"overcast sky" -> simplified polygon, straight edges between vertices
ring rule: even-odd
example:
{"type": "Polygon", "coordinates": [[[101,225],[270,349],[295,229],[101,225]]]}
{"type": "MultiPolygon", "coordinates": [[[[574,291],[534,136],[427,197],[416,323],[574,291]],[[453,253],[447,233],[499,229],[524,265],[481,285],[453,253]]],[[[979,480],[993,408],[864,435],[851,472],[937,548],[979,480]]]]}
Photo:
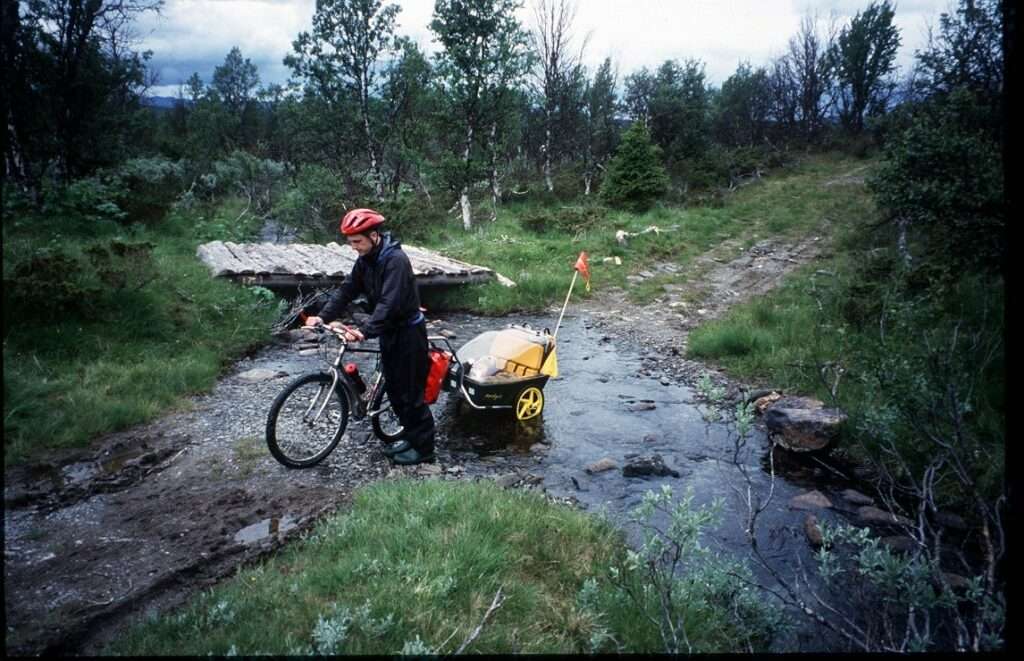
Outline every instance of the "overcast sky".
{"type": "MultiPolygon", "coordinates": [[[[643,66],[653,69],[666,60],[694,58],[703,61],[709,82],[717,86],[730,76],[742,60],[762,66],[783,52],[789,39],[796,34],[802,16],[813,10],[825,21],[833,12],[842,25],[868,5],[868,0],[579,0],[574,28],[577,48],[586,34],[590,34],[584,58],[592,70],[608,55],[618,67],[620,79],[643,66]]],[[[146,16],[139,22],[140,50],[153,50],[152,68],[158,73],[158,85],[149,92],[154,95],[176,96],[179,84],[197,71],[206,83],[234,45],[257,66],[262,84],[285,83],[291,71],[281,63],[298,33],[310,30],[316,0],[167,0],[161,16],[146,16]]],[[[914,50],[924,47],[927,25],[937,26],[940,12],[951,10],[950,0],[897,0],[895,21],[903,39],[897,63],[904,69],[912,63],[914,50]]],[[[402,9],[398,17],[398,33],[411,37],[429,54],[437,50],[428,27],[435,0],[397,0],[402,9]]],[[[533,25],[533,0],[527,0],[519,16],[528,29],[533,25]]]]}

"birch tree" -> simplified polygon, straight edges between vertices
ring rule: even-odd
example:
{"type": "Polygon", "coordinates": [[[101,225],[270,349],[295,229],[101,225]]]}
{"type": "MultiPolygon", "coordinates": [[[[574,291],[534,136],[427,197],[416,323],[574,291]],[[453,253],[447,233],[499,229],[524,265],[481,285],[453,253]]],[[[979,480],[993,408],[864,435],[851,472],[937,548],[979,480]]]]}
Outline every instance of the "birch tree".
{"type": "Polygon", "coordinates": [[[506,92],[521,82],[530,64],[526,34],[514,14],[522,5],[515,0],[437,0],[430,27],[444,49],[436,55],[437,82],[449,106],[450,116],[461,130],[460,140],[457,144],[461,162],[451,182],[458,193],[464,229],[471,230],[473,220],[469,189],[480,177],[479,157],[474,158],[474,145],[483,142],[497,143],[497,135],[489,136],[490,129],[497,130],[496,113],[508,105],[505,101],[506,92]]]}
{"type": "Polygon", "coordinates": [[[565,96],[566,87],[571,84],[573,75],[578,69],[586,42],[577,55],[569,51],[572,38],[572,24],[575,18],[576,6],[571,0],[537,0],[534,12],[536,26],[530,34],[531,49],[537,56],[534,74],[543,100],[544,125],[543,170],[546,188],[550,192],[554,190],[552,175],[552,157],[555,146],[553,133],[555,129],[556,117],[560,110],[561,101],[565,96]]]}
{"type": "Polygon", "coordinates": [[[286,57],[285,61],[297,75],[306,79],[316,92],[333,105],[343,104],[354,97],[360,116],[371,178],[378,199],[384,198],[384,184],[381,163],[382,146],[377,138],[371,115],[371,97],[376,95],[377,64],[382,55],[393,55],[397,49],[394,35],[399,6],[392,4],[384,6],[382,0],[318,0],[311,33],[303,31],[293,43],[294,53],[286,57]]]}

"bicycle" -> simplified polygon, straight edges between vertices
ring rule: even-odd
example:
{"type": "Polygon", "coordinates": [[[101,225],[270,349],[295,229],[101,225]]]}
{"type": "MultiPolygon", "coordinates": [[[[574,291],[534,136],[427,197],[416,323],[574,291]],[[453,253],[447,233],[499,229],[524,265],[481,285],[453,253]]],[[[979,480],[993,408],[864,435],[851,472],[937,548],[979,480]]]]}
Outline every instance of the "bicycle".
{"type": "MultiPolygon", "coordinates": [[[[320,324],[308,327],[317,333],[317,351],[329,370],[309,373],[297,377],[276,397],[269,411],[266,428],[266,441],[270,452],[277,461],[290,468],[307,468],[320,463],[337,447],[350,420],[370,418],[374,434],[384,443],[396,442],[402,434],[403,428],[387,397],[379,349],[349,346],[345,338],[345,328],[320,324]],[[356,371],[342,367],[346,352],[376,354],[372,376],[367,383],[356,371]],[[340,343],[336,353],[330,345],[333,339],[340,343]]],[[[447,337],[433,336],[427,340],[448,342],[447,337]]]]}

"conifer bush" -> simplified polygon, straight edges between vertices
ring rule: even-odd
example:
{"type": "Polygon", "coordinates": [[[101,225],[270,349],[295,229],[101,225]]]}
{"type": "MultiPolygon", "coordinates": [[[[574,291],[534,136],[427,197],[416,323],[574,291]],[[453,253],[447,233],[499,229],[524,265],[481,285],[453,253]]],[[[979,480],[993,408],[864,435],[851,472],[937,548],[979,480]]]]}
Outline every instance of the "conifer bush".
{"type": "Polygon", "coordinates": [[[650,207],[653,202],[665,194],[668,188],[669,178],[663,165],[660,148],[652,143],[646,127],[639,123],[634,123],[626,132],[616,153],[609,163],[600,192],[601,199],[610,206],[642,211],[650,207]]]}

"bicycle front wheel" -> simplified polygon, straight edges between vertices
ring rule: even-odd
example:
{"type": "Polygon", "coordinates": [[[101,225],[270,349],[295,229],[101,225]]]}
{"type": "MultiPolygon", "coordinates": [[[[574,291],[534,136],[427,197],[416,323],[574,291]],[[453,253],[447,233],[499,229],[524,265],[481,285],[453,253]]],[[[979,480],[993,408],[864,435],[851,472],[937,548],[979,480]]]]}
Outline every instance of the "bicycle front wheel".
{"type": "Polygon", "coordinates": [[[326,373],[304,375],[290,384],[274,400],[268,416],[266,431],[266,439],[269,450],[276,460],[288,467],[303,468],[315,465],[328,456],[338,444],[347,425],[349,414],[349,402],[341,388],[331,389],[332,377],[326,373]]]}
{"type": "Polygon", "coordinates": [[[370,411],[379,413],[371,415],[372,426],[375,434],[381,441],[388,443],[398,441],[404,431],[403,426],[389,400],[382,383],[370,404],[370,411]]]}

